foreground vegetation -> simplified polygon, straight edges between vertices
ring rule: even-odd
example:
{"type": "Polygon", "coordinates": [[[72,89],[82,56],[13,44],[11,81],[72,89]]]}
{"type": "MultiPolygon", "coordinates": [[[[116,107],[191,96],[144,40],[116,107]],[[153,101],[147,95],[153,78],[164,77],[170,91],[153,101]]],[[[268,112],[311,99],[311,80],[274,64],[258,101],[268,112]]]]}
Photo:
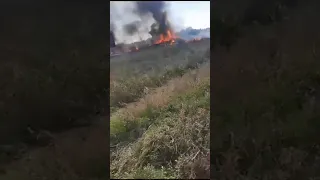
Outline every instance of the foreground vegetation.
{"type": "MultiPolygon", "coordinates": [[[[111,117],[110,127],[111,143],[117,144],[112,151],[111,160],[111,178],[208,178],[210,173],[209,166],[209,137],[210,131],[209,127],[210,121],[210,98],[209,71],[207,71],[206,77],[202,77],[198,82],[194,80],[189,76],[179,79],[186,89],[178,91],[179,87],[168,96],[164,95],[156,97],[156,94],[151,95],[158,99],[144,104],[143,108],[139,108],[131,109],[131,114],[128,109],[123,110],[111,117]],[[166,103],[157,102],[160,98],[167,98],[166,103]],[[194,83],[191,85],[187,84],[194,83]]],[[[138,103],[141,106],[142,102],[138,103]]]]}
{"type": "Polygon", "coordinates": [[[110,120],[110,143],[111,147],[110,172],[111,178],[144,178],[209,178],[209,130],[210,96],[209,89],[210,59],[209,41],[205,40],[192,44],[187,44],[183,47],[176,46],[156,48],[139,52],[126,59],[124,55],[111,63],[111,87],[110,102],[112,113],[110,120]],[[195,129],[190,132],[190,128],[195,129]]]}

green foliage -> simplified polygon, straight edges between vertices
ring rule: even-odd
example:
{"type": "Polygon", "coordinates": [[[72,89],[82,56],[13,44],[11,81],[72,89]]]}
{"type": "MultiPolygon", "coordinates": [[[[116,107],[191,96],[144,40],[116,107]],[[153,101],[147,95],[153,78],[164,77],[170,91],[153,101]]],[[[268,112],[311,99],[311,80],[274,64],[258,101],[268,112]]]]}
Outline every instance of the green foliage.
{"type": "Polygon", "coordinates": [[[142,177],[151,178],[194,178],[203,176],[208,177],[208,173],[209,161],[204,160],[209,150],[209,121],[210,123],[209,112],[210,104],[209,85],[207,81],[204,84],[186,94],[175,97],[168,106],[159,110],[152,108],[148,108],[141,114],[141,118],[133,121],[136,123],[117,135],[124,137],[123,134],[127,134],[126,138],[132,142],[114,151],[112,155],[111,174],[114,178],[142,177]],[[139,129],[142,130],[139,136],[132,138],[130,131],[139,129]],[[194,166],[198,163],[197,167],[202,167],[200,171],[194,166]],[[181,163],[186,161],[189,163],[181,163]]]}

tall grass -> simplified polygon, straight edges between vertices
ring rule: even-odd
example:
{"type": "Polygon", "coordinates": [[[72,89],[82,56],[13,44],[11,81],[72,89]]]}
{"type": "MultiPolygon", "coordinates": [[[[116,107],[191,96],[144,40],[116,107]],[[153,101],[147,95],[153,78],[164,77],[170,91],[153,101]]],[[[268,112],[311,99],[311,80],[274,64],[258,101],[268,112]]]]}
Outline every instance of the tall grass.
{"type": "MultiPolygon", "coordinates": [[[[153,88],[162,86],[169,80],[175,77],[182,76],[187,70],[191,70],[197,68],[202,64],[209,61],[208,54],[204,53],[200,53],[198,54],[192,54],[187,56],[185,62],[176,66],[175,65],[171,65],[162,71],[144,74],[144,72],[142,71],[135,75],[128,77],[130,75],[120,75],[110,82],[110,106],[112,107],[112,111],[114,111],[118,108],[126,104],[134,101],[143,96],[149,88],[153,88]]],[[[206,48],[207,52],[210,49],[206,48]]],[[[183,58],[182,56],[177,58],[183,58]]],[[[123,63],[124,65],[127,63],[123,63]]]]}
{"type": "MultiPolygon", "coordinates": [[[[114,178],[202,178],[209,178],[209,141],[210,105],[209,82],[207,81],[200,86],[184,95],[177,96],[168,106],[161,109],[146,108],[140,118],[130,121],[136,125],[127,126],[123,124],[119,126],[111,126],[113,134],[122,134],[122,138],[127,133],[126,137],[134,135],[119,127],[125,127],[140,131],[140,135],[135,137],[136,140],[131,144],[124,146],[113,151],[111,162],[111,176],[114,178]]],[[[112,122],[122,122],[117,119],[112,122]]]]}

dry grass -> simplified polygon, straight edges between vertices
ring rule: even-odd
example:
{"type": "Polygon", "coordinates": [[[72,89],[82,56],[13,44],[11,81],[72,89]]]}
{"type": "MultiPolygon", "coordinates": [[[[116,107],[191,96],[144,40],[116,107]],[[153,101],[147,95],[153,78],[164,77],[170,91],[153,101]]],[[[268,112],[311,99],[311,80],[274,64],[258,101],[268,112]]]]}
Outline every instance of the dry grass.
{"type": "Polygon", "coordinates": [[[192,71],[185,74],[181,77],[174,78],[169,80],[167,84],[158,88],[150,89],[148,94],[136,102],[130,103],[126,107],[119,109],[115,115],[120,116],[126,119],[133,119],[139,117],[140,114],[148,108],[152,107],[153,108],[161,108],[167,105],[171,98],[176,95],[188,91],[196,86],[206,79],[203,78],[208,78],[210,74],[210,68],[208,64],[205,64],[204,66],[198,69],[192,71]]]}
{"type": "Polygon", "coordinates": [[[209,50],[209,41],[205,41],[182,47],[169,47],[161,49],[152,49],[149,51],[138,53],[129,58],[124,56],[111,64],[113,78],[111,82],[111,101],[111,105],[121,107],[115,108],[110,120],[111,150],[111,178],[131,178],[135,179],[172,178],[181,177],[186,178],[209,177],[209,162],[208,155],[209,149],[208,145],[209,139],[209,96],[208,94],[210,70],[208,61],[210,57],[209,50]],[[187,124],[196,131],[182,132],[182,126],[187,124]],[[167,138],[166,133],[173,133],[169,136],[175,139],[175,146],[167,138]],[[195,142],[191,136],[201,136],[202,142],[195,142]],[[181,107],[181,111],[176,110],[177,106],[182,106],[184,102],[191,105],[188,107],[181,107]],[[185,146],[191,147],[184,154],[182,152],[185,146]],[[197,130],[204,130],[204,136],[199,135],[197,130]],[[162,155],[155,152],[169,152],[162,155]],[[171,118],[167,118],[168,113],[172,113],[171,118]],[[127,70],[122,69],[126,64],[127,70]],[[193,110],[195,114],[188,114],[193,110]],[[149,55],[153,53],[158,55],[154,56],[149,55]],[[116,104],[123,103],[122,107],[116,104]],[[186,165],[184,161],[190,161],[186,165]],[[186,99],[192,99],[192,102],[186,99]],[[153,57],[152,61],[149,57],[153,57]]]}
{"type": "Polygon", "coordinates": [[[130,55],[125,55],[118,57],[111,62],[111,76],[112,78],[110,82],[110,105],[113,111],[118,108],[123,106],[127,103],[136,101],[146,94],[146,89],[151,88],[159,87],[167,83],[167,81],[175,77],[181,76],[188,70],[197,68],[199,64],[201,64],[209,60],[209,56],[208,54],[210,42],[205,40],[202,42],[186,45],[186,47],[160,47],[148,50],[143,50],[128,57],[130,55]]]}
{"type": "Polygon", "coordinates": [[[186,69],[181,68],[177,68],[175,69],[166,71],[165,73],[157,76],[151,77],[147,75],[145,75],[138,77],[126,78],[128,79],[115,81],[110,82],[110,90],[111,88],[110,97],[110,106],[113,107],[121,107],[127,103],[132,102],[133,102],[139,98],[147,93],[146,90],[150,88],[159,87],[164,84],[170,79],[179,76],[183,75],[186,71],[186,69]]]}
{"type": "Polygon", "coordinates": [[[185,178],[190,178],[209,177],[209,149],[208,145],[209,141],[209,96],[207,96],[210,71],[209,65],[207,64],[199,69],[190,72],[179,78],[175,78],[169,81],[167,85],[156,89],[137,102],[129,104],[124,108],[118,110],[111,118],[110,126],[111,134],[111,143],[120,143],[115,150],[112,150],[111,175],[115,178],[174,178],[178,177],[185,178]],[[199,136],[199,139],[195,141],[191,136],[199,136]],[[196,134],[201,130],[205,134],[196,134]],[[176,106],[182,106],[181,108],[175,110],[176,106]],[[156,154],[160,152],[167,152],[164,154],[156,154]],[[182,131],[184,129],[190,129],[186,132],[182,131]],[[195,131],[189,131],[191,129],[195,131]],[[188,161],[188,163],[183,162],[188,161]]]}

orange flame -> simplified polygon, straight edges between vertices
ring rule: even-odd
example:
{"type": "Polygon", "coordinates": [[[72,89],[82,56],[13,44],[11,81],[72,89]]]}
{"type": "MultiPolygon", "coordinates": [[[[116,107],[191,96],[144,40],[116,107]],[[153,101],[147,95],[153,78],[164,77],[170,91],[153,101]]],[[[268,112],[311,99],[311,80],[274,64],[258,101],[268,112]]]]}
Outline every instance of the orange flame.
{"type": "Polygon", "coordinates": [[[173,44],[174,43],[176,38],[177,38],[175,34],[171,30],[167,30],[167,33],[165,34],[160,34],[160,35],[159,39],[154,43],[157,44],[158,44],[170,42],[170,44],[173,44]]]}

